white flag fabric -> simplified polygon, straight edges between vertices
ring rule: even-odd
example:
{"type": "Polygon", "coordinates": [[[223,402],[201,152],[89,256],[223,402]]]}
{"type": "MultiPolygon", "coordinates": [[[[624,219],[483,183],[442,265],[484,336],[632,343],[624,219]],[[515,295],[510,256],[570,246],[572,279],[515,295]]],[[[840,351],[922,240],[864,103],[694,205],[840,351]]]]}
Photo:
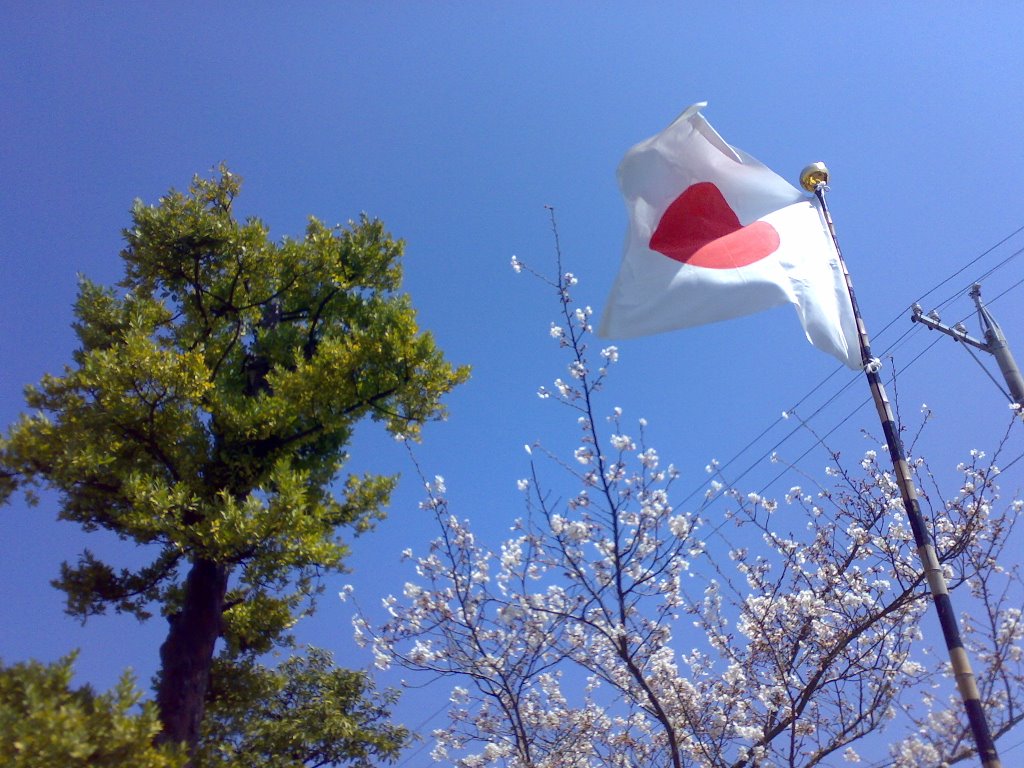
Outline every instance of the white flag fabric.
{"type": "Polygon", "coordinates": [[[854,315],[837,253],[816,199],[809,198],[757,160],[724,142],[700,113],[703,103],[690,107],[664,131],[630,149],[618,168],[618,178],[630,219],[622,264],[604,311],[599,333],[609,338],[628,338],[710,323],[754,313],[788,302],[795,306],[809,342],[855,369],[862,367],[854,315]]]}

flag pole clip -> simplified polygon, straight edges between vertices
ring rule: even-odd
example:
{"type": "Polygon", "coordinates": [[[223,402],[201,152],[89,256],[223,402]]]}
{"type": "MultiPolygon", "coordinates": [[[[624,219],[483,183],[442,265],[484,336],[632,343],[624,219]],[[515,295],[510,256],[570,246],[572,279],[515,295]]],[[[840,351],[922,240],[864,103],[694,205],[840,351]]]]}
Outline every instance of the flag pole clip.
{"type": "Polygon", "coordinates": [[[877,357],[873,357],[864,365],[863,369],[865,373],[872,374],[877,373],[882,367],[882,361],[877,357]]]}

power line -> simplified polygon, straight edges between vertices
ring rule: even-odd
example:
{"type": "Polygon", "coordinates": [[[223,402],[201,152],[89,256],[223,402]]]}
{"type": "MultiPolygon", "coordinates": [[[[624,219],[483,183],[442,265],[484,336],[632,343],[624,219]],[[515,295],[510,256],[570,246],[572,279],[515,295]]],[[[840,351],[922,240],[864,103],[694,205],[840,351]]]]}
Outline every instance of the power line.
{"type": "MultiPolygon", "coordinates": [[[[826,384],[835,375],[847,369],[841,365],[835,368],[819,383],[802,397],[799,401],[778,417],[767,427],[731,458],[719,467],[719,471],[724,471],[780,423],[786,419],[786,414],[796,412],[799,407],[826,384]]],[[[705,480],[680,502],[684,504],[708,484],[705,480]]],[[[851,382],[847,382],[826,404],[830,403],[849,386],[851,382]]],[[[746,474],[764,458],[763,454],[756,462],[739,476],[737,480],[746,474]]],[[[792,433],[782,440],[779,444],[793,434],[792,433]]]]}
{"type": "Polygon", "coordinates": [[[1024,458],[1024,452],[1000,468],[1000,472],[1004,472],[1007,470],[1023,458],[1024,458]]]}
{"type": "Polygon", "coordinates": [[[1011,286],[1003,291],[992,298],[987,300],[987,303],[991,305],[1011,291],[1015,289],[1024,284],[1024,277],[1020,280],[1019,280],[1011,286]]]}
{"type": "MultiPolygon", "coordinates": [[[[975,264],[983,258],[1024,230],[1024,225],[1018,228],[984,251],[969,262],[935,285],[911,303],[921,303],[928,296],[975,264]]],[[[955,294],[938,305],[941,308],[960,295],[972,284],[988,277],[1015,257],[1020,254],[1020,249],[1008,258],[969,283],[955,294]]],[[[887,322],[875,335],[880,338],[891,327],[905,316],[902,311],[887,322]]]]}
{"type": "MultiPolygon", "coordinates": [[[[762,453],[742,472],[732,480],[732,484],[737,483],[774,453],[785,443],[841,396],[848,389],[859,380],[859,374],[851,374],[846,383],[806,418],[800,418],[800,423],[771,447],[762,453]]],[[[751,447],[758,440],[781,421],[786,420],[789,414],[797,414],[797,408],[793,407],[787,411],[736,455],[718,468],[719,474],[723,471],[751,447]]],[[[803,459],[822,440],[830,435],[865,405],[872,398],[867,398],[822,437],[796,461],[803,459]]],[[[912,326],[881,354],[887,356],[904,342],[906,338],[918,329],[912,326]]],[[[711,480],[705,480],[680,503],[684,504],[706,486],[711,480]]],[[[904,368],[908,368],[937,343],[937,337],[927,348],[912,359],[904,368]]],[[[823,381],[797,403],[797,407],[822,386],[823,381]]],[[[847,370],[840,365],[825,381],[837,372],[847,370]]],[[[789,470],[786,470],[772,481],[771,485],[789,470]]]]}
{"type": "Polygon", "coordinates": [[[963,347],[993,383],[997,389],[1009,402],[1013,403],[1013,398],[999,382],[995,377],[988,369],[970,346],[963,343],[963,347]]]}
{"type": "MultiPolygon", "coordinates": [[[[448,709],[448,702],[445,702],[441,707],[422,721],[412,732],[417,734],[428,724],[448,709]]],[[[395,767],[397,768],[403,768],[409,764],[411,760],[420,754],[430,743],[425,737],[423,743],[412,752],[407,755],[404,760],[395,767]]]]}
{"type": "MultiPolygon", "coordinates": [[[[783,421],[787,412],[795,413],[800,406],[824,387],[834,376],[847,369],[840,363],[793,406],[777,418],[717,469],[719,473],[728,468],[757,444],[783,421]]],[[[917,304],[1017,235],[1024,231],[1024,224],[922,294],[918,299],[917,304]]],[[[736,483],[773,453],[801,429],[797,426],[756,459],[731,482],[736,483]]],[[[834,402],[858,377],[854,374],[840,389],[825,400],[803,423],[808,423],[834,402]]],[[[919,330],[915,323],[881,351],[881,356],[889,356],[906,342],[911,335],[919,330]]],[[[990,276],[1024,252],[1024,248],[1020,248],[971,282],[967,287],[990,276]]],[[[685,504],[701,491],[706,488],[713,478],[708,478],[695,487],[680,503],[685,504]]],[[[905,315],[902,310],[881,329],[878,335],[879,339],[905,315]]],[[[989,305],[1024,283],[1022,279],[990,300],[989,305]]],[[[826,438],[861,408],[862,403],[827,433],[826,438]]],[[[943,307],[963,294],[965,288],[944,301],[938,306],[943,307]]],[[[904,370],[934,346],[936,339],[907,365],[904,370]]],[[[800,457],[807,455],[810,449],[800,457]]]]}
{"type": "MultiPolygon", "coordinates": [[[[930,289],[919,297],[915,303],[921,303],[928,296],[972,266],[993,251],[1011,239],[1016,235],[1024,231],[1024,225],[1015,230],[956,271],[930,289]]],[[[984,275],[987,277],[991,272],[984,275]]]]}
{"type": "MultiPolygon", "coordinates": [[[[860,403],[821,437],[816,437],[815,442],[791,464],[795,466],[820,445],[826,447],[824,441],[871,401],[873,397],[869,396],[860,403]]],[[[933,347],[938,342],[939,338],[935,338],[930,344],[903,367],[904,371],[910,367],[933,347]]],[[[763,487],[758,493],[761,494],[790,471],[788,467],[763,487]]]]}
{"type": "Polygon", "coordinates": [[[1024,248],[1021,248],[1011,254],[1002,261],[970,282],[938,305],[940,309],[956,299],[961,297],[965,291],[969,289],[974,283],[979,283],[991,276],[1000,269],[1008,264],[1022,253],[1024,253],[1024,248]]]}

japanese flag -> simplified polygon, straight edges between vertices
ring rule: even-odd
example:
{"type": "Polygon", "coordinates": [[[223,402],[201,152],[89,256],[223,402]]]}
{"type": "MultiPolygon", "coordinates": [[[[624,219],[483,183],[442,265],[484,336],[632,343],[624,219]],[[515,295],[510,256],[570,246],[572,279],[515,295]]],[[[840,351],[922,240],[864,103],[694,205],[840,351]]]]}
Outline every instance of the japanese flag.
{"type": "Polygon", "coordinates": [[[603,313],[600,334],[612,338],[627,338],[700,325],[758,312],[788,302],[794,304],[809,342],[855,369],[861,364],[856,322],[837,253],[818,205],[757,160],[724,142],[700,113],[703,103],[690,107],[664,131],[630,149],[618,168],[618,178],[629,216],[629,226],[621,268],[603,313]]]}

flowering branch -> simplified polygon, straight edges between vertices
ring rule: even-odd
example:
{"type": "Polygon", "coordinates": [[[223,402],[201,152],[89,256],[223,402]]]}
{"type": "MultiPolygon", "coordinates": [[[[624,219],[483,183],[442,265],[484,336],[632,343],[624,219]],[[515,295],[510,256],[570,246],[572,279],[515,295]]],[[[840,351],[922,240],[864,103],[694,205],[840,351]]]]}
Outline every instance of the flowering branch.
{"type": "MultiPolygon", "coordinates": [[[[854,744],[886,727],[898,730],[892,757],[900,767],[958,760],[970,753],[956,709],[930,693],[942,675],[917,626],[928,602],[895,482],[870,449],[856,467],[845,466],[833,452],[827,482],[792,487],[780,502],[730,487],[712,462],[713,488],[698,511],[677,510],[670,501],[679,472],[647,444],[647,424],[642,418],[631,429],[619,407],[600,417],[596,397],[619,352],[606,346],[595,368],[589,353],[591,309],[574,305],[575,276],[562,271],[555,227],[558,278],[549,281],[513,256],[513,269],[535,275],[558,292],[559,319],[548,331],[568,356],[567,373],[537,394],[571,409],[579,439],[569,456],[529,445],[530,476],[518,482],[527,510],[495,550],[478,543],[469,522],[450,513],[441,477],[427,483],[423,508],[435,516],[439,535],[415,562],[416,578],[406,584],[403,597],[384,600],[392,619],[377,629],[357,618],[357,638],[372,645],[379,665],[393,664],[454,679],[448,725],[435,731],[434,759],[467,768],[497,765],[513,768],[655,766],[725,768],[821,765],[834,756],[856,763],[854,744]],[[543,464],[559,469],[568,486],[548,489],[543,464]],[[712,503],[721,525],[708,525],[712,503]]],[[[997,467],[973,451],[956,495],[945,497],[926,462],[912,458],[940,558],[956,585],[969,589],[980,620],[964,622],[964,636],[986,672],[978,678],[998,736],[1024,718],[1020,573],[998,565],[1020,501],[998,512],[997,467]]]]}

